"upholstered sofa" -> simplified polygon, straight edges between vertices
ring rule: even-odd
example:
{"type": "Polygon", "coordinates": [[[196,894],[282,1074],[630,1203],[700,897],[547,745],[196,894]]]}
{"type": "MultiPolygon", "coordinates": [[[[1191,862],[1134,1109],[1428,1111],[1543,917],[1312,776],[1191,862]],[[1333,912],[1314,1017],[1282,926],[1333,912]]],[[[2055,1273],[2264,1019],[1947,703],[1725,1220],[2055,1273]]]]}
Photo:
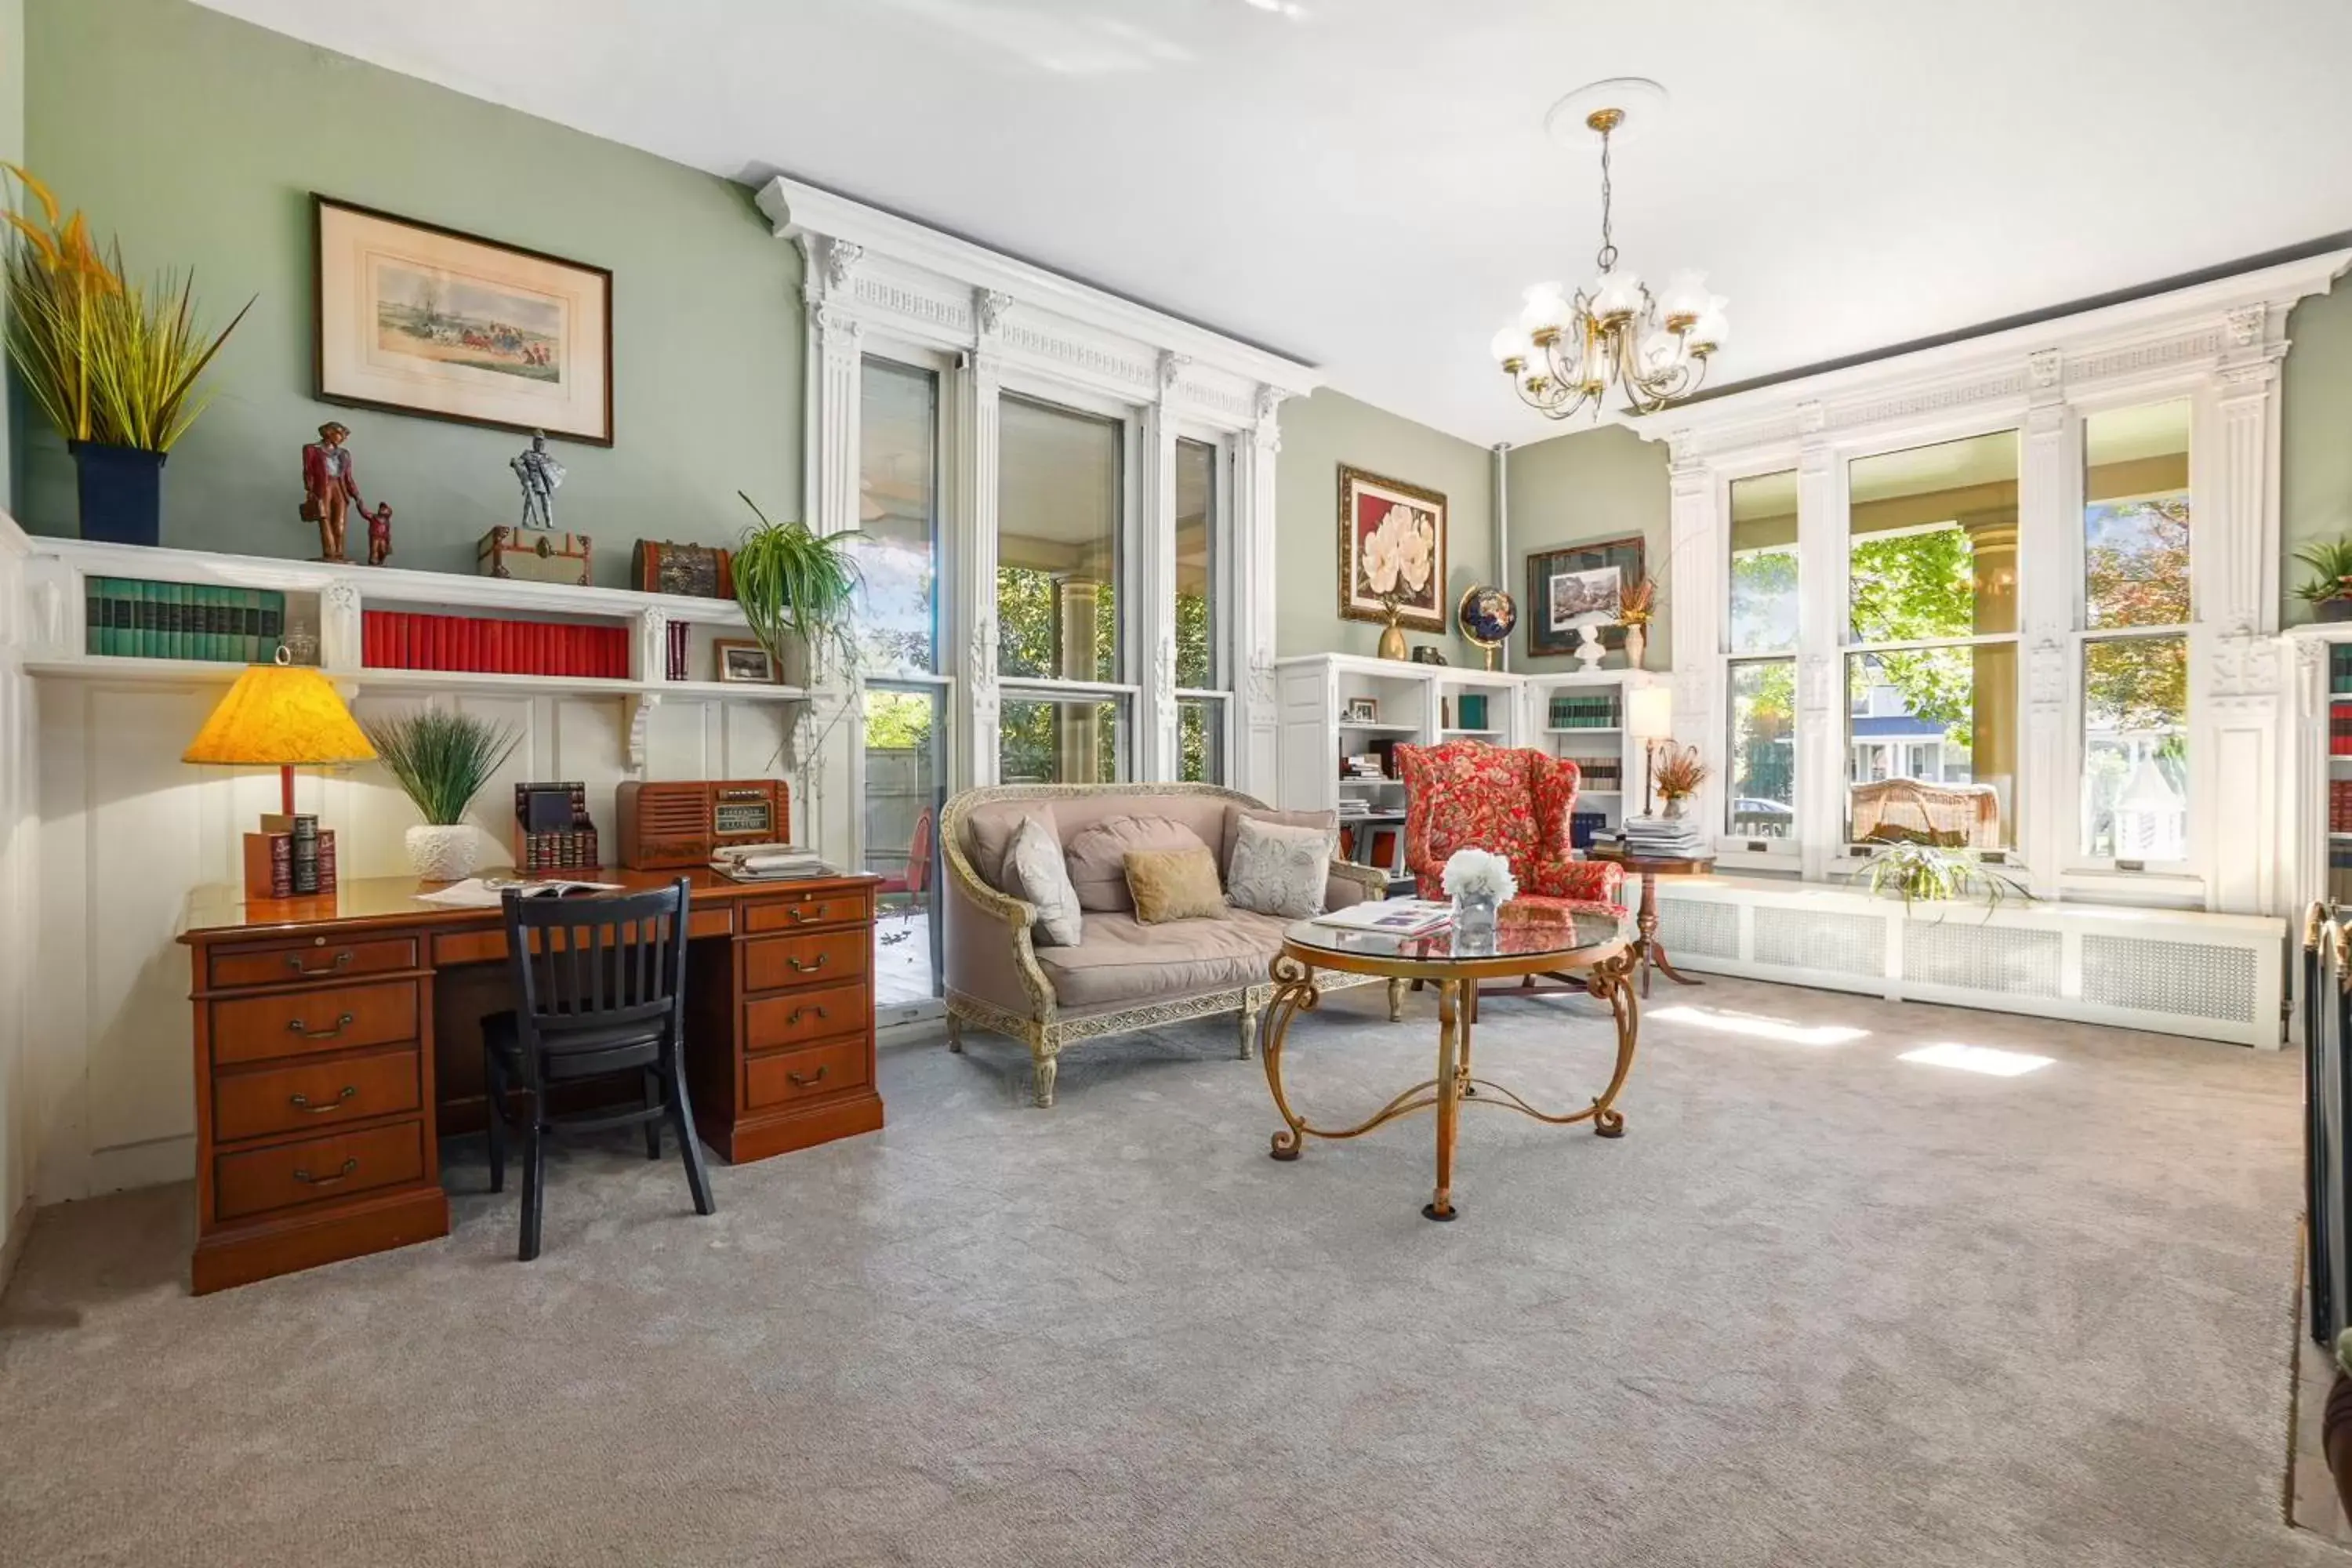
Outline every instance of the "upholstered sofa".
{"type": "MultiPolygon", "coordinates": [[[[1033,1053],[1036,1104],[1052,1105],[1058,1055],[1070,1045],[1197,1016],[1239,1011],[1239,1055],[1251,1056],[1257,1015],[1272,994],[1269,967],[1289,919],[1227,907],[1221,917],[1145,925],[1131,912],[1087,910],[1082,939],[1076,946],[1042,945],[1035,940],[1036,907],[1001,889],[1005,854],[1024,817],[1041,817],[1065,847],[1088,827],[1120,816],[1168,818],[1192,830],[1215,856],[1221,878],[1228,865],[1238,819],[1234,811],[1269,809],[1245,795],[1206,784],[1160,784],[1112,785],[1009,785],[967,791],[949,800],[940,818],[945,876],[946,997],[950,1049],[961,1050],[963,1027],[973,1026],[1019,1038],[1033,1053]]],[[[1373,868],[1334,860],[1324,891],[1327,908],[1385,897],[1384,877],[1373,868]]],[[[1334,984],[1357,980],[1334,973],[1334,984]]]]}

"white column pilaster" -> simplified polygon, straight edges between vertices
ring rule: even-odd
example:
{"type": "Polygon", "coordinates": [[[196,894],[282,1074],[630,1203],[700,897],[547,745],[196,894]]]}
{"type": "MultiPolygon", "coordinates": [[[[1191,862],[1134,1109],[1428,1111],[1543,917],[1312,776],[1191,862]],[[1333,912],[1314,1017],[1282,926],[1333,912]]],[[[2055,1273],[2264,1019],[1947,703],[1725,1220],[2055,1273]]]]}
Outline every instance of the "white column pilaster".
{"type": "Polygon", "coordinates": [[[1139,469],[1136,492],[1140,514],[1130,534],[1136,557],[1128,585],[1137,599],[1119,617],[1129,644],[1126,656],[1139,665],[1129,677],[1141,688],[1130,759],[1133,778],[1141,781],[1172,781],[1177,773],[1178,752],[1175,670],[1176,500],[1175,496],[1176,388],[1187,358],[1163,350],[1158,360],[1158,398],[1144,407],[1139,424],[1139,469]]]}
{"type": "Polygon", "coordinates": [[[954,788],[982,787],[998,782],[1000,700],[997,670],[996,580],[998,552],[1000,374],[994,333],[1011,302],[1002,292],[975,290],[975,314],[980,322],[979,345],[966,356],[959,374],[956,504],[952,522],[952,604],[948,652],[956,677],[954,788]]]}
{"type": "MultiPolygon", "coordinates": [[[[808,313],[814,400],[809,487],[814,502],[808,526],[822,536],[859,527],[863,324],[835,296],[845,297],[847,281],[860,254],[856,247],[830,240],[824,248],[821,295],[808,313]]],[[[863,865],[863,739],[856,674],[827,651],[810,648],[801,679],[813,693],[793,731],[793,754],[800,773],[800,800],[796,803],[794,836],[839,866],[853,868],[863,865]]]]}
{"type": "Polygon", "coordinates": [[[2019,629],[2024,718],[2014,810],[2018,849],[2029,871],[2036,897],[2057,898],[2062,867],[2074,850],[2080,813],[2081,740],[2069,697],[2075,684],[2074,629],[2083,571],[2083,431],[2081,420],[2063,400],[2062,355],[2053,349],[2028,356],[2031,401],[2022,433],[2019,483],[2019,629]]]}
{"type": "MultiPolygon", "coordinates": [[[[1713,470],[1695,456],[1686,440],[1676,437],[1670,444],[1670,507],[1667,559],[1673,563],[1673,581],[1665,587],[1674,595],[1671,647],[1675,733],[1678,744],[1696,746],[1711,770],[1694,808],[1714,834],[1727,820],[1727,697],[1721,661],[1728,554],[1718,504],[1719,479],[1713,470]]],[[[1629,771],[1624,784],[1629,813],[1638,808],[1638,773],[1629,771]]],[[[1531,703],[1527,721],[1532,726],[1542,724],[1546,716],[1531,703]]],[[[1522,605],[1521,616],[1541,614],[1541,605],[1522,605]]],[[[1664,561],[1650,568],[1663,572],[1664,561]]]]}
{"type": "Polygon", "coordinates": [[[1239,610],[1234,644],[1241,720],[1233,787],[1271,803],[1278,798],[1278,714],[1274,666],[1276,644],[1276,540],[1277,467],[1281,443],[1278,413],[1284,395],[1273,386],[1261,386],[1256,396],[1255,421],[1235,444],[1232,542],[1235,563],[1233,576],[1239,610]]]}
{"type": "Polygon", "coordinates": [[[1800,569],[1799,659],[1797,672],[1797,754],[1795,812],[1802,876],[1809,880],[1822,880],[1845,843],[1845,778],[1846,685],[1841,646],[1844,640],[1848,591],[1843,573],[1823,568],[1845,562],[1844,474],[1824,434],[1824,411],[1819,403],[1800,405],[1799,424],[1802,437],[1798,467],[1798,526],[1800,569]]]}

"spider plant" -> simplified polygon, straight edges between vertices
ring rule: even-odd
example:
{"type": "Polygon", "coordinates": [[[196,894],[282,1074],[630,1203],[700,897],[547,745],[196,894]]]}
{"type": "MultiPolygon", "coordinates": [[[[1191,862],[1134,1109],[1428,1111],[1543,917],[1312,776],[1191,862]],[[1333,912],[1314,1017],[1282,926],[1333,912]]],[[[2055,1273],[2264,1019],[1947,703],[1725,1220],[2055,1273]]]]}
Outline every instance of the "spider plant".
{"type": "Polygon", "coordinates": [[[460,824],[467,805],[519,743],[520,731],[465,713],[426,709],[381,718],[362,725],[378,755],[430,826],[460,824]]]}
{"type": "Polygon", "coordinates": [[[2352,535],[2331,541],[2314,541],[2295,552],[2293,558],[2312,569],[2317,574],[2296,587],[2296,596],[2315,603],[2352,596],[2352,535]]]}
{"type": "Polygon", "coordinates": [[[732,558],[733,586],[751,634],[782,669],[785,668],[787,637],[798,636],[814,665],[829,653],[845,665],[854,664],[856,654],[850,616],[863,582],[862,569],[852,546],[868,536],[859,529],[819,536],[800,521],[771,521],[746,492],[738,492],[758,521],[745,533],[732,558]]]}
{"type": "Polygon", "coordinates": [[[1,164],[38,208],[38,221],[13,204],[5,215],[9,240],[5,262],[8,351],[35,402],[68,441],[166,453],[192,425],[209,399],[195,384],[252,305],[252,300],[217,334],[197,325],[193,274],[163,273],[148,286],[129,282],[116,244],[100,252],[81,211],[64,216],[52,192],[29,172],[15,164],[1,164]]]}
{"type": "Polygon", "coordinates": [[[1988,918],[2011,894],[2030,901],[2032,896],[2028,888],[2006,868],[1983,864],[1973,850],[1912,843],[1894,843],[1877,851],[1866,865],[1857,869],[1851,879],[1865,883],[1874,896],[1900,895],[1908,916],[1915,902],[1942,903],[1968,896],[1972,890],[1981,892],[1988,918]]]}

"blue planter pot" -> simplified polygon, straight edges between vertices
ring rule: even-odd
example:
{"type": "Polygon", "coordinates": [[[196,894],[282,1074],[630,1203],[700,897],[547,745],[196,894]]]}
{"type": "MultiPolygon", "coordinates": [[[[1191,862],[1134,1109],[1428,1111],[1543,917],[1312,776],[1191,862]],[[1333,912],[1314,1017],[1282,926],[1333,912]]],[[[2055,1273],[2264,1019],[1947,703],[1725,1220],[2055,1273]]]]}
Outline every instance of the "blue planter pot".
{"type": "Polygon", "coordinates": [[[77,464],[80,532],[83,540],[153,547],[160,542],[160,475],[167,454],[92,442],[68,442],[77,464]]]}

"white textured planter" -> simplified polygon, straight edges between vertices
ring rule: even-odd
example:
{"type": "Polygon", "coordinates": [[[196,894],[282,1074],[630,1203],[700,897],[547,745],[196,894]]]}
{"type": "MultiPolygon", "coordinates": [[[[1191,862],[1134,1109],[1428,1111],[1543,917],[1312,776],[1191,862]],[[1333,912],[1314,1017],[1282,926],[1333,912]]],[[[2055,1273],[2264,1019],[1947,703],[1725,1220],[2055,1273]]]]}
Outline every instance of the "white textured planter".
{"type": "Polygon", "coordinates": [[[463,824],[448,826],[422,825],[407,827],[404,841],[412,868],[420,879],[432,881],[455,881],[472,876],[479,862],[478,838],[471,826],[463,824]]]}

